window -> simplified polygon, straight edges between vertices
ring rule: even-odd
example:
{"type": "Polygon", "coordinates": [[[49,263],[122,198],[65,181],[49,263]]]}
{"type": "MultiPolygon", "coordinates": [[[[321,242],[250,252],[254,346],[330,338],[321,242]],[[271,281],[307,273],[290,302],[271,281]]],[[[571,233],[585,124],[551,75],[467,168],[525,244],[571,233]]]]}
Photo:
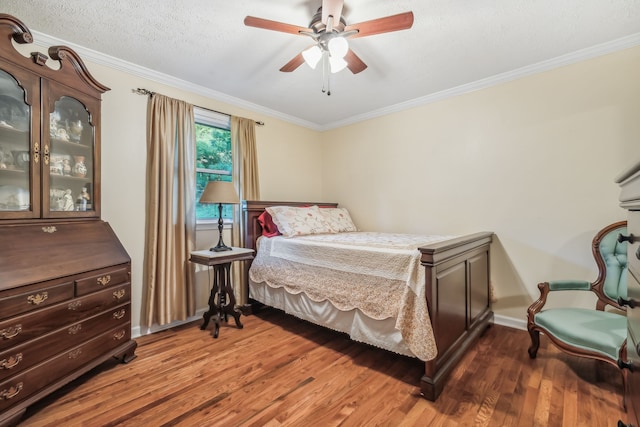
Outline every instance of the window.
{"type": "MultiPolygon", "coordinates": [[[[230,125],[230,117],[225,115],[202,109],[194,108],[196,139],[196,220],[199,222],[218,219],[218,205],[197,203],[207,183],[214,180],[227,181],[232,181],[232,155],[230,125]]],[[[223,205],[223,219],[231,220],[233,216],[233,205],[223,205]]]]}

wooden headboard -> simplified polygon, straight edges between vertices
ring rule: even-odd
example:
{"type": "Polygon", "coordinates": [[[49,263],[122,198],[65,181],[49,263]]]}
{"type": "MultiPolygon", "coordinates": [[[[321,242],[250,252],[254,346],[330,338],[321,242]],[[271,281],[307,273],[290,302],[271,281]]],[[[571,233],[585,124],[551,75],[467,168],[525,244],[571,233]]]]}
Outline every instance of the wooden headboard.
{"type": "Polygon", "coordinates": [[[242,201],[242,234],[243,238],[242,243],[246,248],[256,249],[256,242],[262,233],[262,228],[258,222],[258,218],[264,211],[267,207],[274,206],[295,206],[300,207],[316,205],[323,207],[337,207],[339,203],[313,202],[293,202],[271,201],[245,201],[242,201]]]}

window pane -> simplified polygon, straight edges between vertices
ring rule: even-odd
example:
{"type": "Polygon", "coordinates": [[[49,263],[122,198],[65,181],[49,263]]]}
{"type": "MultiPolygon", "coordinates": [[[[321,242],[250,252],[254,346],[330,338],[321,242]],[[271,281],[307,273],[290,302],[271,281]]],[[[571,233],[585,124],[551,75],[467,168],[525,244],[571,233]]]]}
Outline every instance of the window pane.
{"type": "MultiPolygon", "coordinates": [[[[208,181],[224,181],[231,182],[232,178],[231,175],[223,175],[200,172],[196,172],[196,202],[200,198],[208,181]]],[[[196,203],[196,218],[199,220],[217,220],[219,216],[218,205],[216,204],[204,204],[196,203]]],[[[228,205],[223,205],[222,216],[223,219],[233,219],[233,205],[228,205]]]]}
{"type": "MultiPolygon", "coordinates": [[[[217,220],[219,216],[218,205],[197,203],[207,183],[214,180],[232,182],[232,162],[231,139],[230,130],[216,127],[208,124],[200,123],[196,123],[196,204],[196,220],[217,220]]],[[[226,219],[232,219],[233,215],[233,205],[223,205],[222,217],[226,219]]]]}

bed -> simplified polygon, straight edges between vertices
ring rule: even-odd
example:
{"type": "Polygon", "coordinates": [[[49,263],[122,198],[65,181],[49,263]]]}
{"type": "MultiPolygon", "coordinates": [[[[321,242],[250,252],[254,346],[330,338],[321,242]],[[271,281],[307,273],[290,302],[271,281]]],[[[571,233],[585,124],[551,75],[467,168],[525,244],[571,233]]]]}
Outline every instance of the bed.
{"type": "Polygon", "coordinates": [[[253,303],[274,307],[300,318],[331,329],[349,334],[352,339],[400,354],[418,358],[426,363],[424,374],[420,379],[421,395],[434,402],[442,391],[451,372],[484,330],[493,322],[490,300],[489,263],[493,232],[482,232],[461,236],[431,236],[397,235],[354,231],[348,228],[334,233],[304,233],[300,236],[280,236],[263,229],[265,210],[295,208],[327,209],[323,213],[340,211],[336,203],[243,201],[242,206],[243,217],[242,232],[244,246],[258,251],[249,268],[245,292],[253,303]],[[353,291],[344,292],[345,284],[356,285],[353,291]],[[330,286],[323,288],[320,284],[328,277],[330,286]],[[344,260],[350,260],[356,264],[345,267],[344,260]],[[383,270],[382,265],[394,266],[390,271],[383,270]],[[371,239],[374,247],[365,246],[371,239]],[[352,256],[354,248],[361,252],[352,256]],[[385,244],[377,243],[381,237],[385,244]]]}

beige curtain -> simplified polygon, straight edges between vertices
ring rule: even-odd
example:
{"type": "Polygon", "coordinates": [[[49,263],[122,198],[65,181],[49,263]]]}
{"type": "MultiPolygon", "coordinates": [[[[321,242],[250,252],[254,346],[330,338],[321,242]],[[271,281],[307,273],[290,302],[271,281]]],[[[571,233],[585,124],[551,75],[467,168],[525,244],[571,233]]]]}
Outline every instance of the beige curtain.
{"type": "Polygon", "coordinates": [[[149,99],[148,118],[146,217],[145,257],[143,276],[144,288],[143,301],[144,315],[142,321],[146,326],[167,324],[179,320],[184,320],[195,314],[195,299],[193,281],[195,267],[188,261],[190,253],[195,247],[195,126],[193,106],[182,101],[155,94],[149,99]]]}
{"type": "MultiPolygon", "coordinates": [[[[231,116],[231,133],[233,157],[233,180],[241,200],[260,200],[260,195],[258,175],[258,167],[255,130],[255,121],[250,119],[231,116]]],[[[234,292],[238,303],[242,305],[246,304],[248,300],[245,287],[247,279],[246,263],[238,262],[233,264],[234,292]]],[[[241,237],[244,231],[239,227],[243,224],[241,206],[235,209],[235,216],[232,231],[232,246],[244,246],[241,237]]]]}

